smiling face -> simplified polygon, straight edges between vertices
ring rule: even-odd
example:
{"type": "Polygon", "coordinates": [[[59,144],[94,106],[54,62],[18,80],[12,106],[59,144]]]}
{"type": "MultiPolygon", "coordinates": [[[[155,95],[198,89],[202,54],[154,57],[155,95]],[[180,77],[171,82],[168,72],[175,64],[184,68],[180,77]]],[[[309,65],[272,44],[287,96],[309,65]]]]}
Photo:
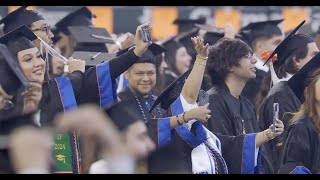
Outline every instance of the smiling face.
{"type": "Polygon", "coordinates": [[[128,80],[130,89],[131,89],[142,96],[144,96],[148,95],[155,86],[156,82],[156,68],[154,64],[150,63],[135,63],[127,72],[126,70],[125,76],[128,80]]]}
{"type": "Polygon", "coordinates": [[[232,67],[232,73],[237,77],[247,82],[248,80],[256,78],[256,69],[255,64],[257,61],[257,60],[254,55],[253,57],[250,53],[249,55],[242,57],[239,61],[239,65],[235,66],[232,67]]]}
{"type": "MultiPolygon", "coordinates": [[[[52,39],[54,36],[51,30],[50,31],[50,27],[44,20],[40,20],[33,23],[32,24],[30,29],[32,30],[35,35],[39,37],[45,42],[51,46],[53,46],[53,41],[52,39]]],[[[40,49],[40,40],[37,39],[33,41],[34,45],[40,49]]]]}
{"type": "Polygon", "coordinates": [[[25,75],[29,81],[35,81],[41,83],[43,83],[44,79],[45,69],[45,62],[41,57],[40,52],[37,47],[32,48],[24,50],[23,50],[17,53],[19,63],[25,75]]]}
{"type": "Polygon", "coordinates": [[[188,70],[189,69],[192,58],[188,53],[185,47],[181,47],[177,50],[176,55],[176,67],[179,73],[182,74],[188,70]]]}

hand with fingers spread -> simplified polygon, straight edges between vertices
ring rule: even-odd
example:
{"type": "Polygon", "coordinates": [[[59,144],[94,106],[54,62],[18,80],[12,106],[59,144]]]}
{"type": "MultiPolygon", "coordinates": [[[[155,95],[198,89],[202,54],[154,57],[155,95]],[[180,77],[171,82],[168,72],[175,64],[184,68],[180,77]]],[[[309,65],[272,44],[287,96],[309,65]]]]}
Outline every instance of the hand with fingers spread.
{"type": "Polygon", "coordinates": [[[41,84],[37,82],[30,82],[30,87],[23,93],[20,95],[24,96],[24,101],[23,114],[29,114],[34,112],[38,110],[38,108],[40,101],[42,97],[42,84],[41,84]]]}
{"type": "Polygon", "coordinates": [[[211,116],[210,113],[211,115],[211,110],[209,110],[209,103],[203,106],[200,106],[197,108],[192,109],[186,112],[185,113],[185,119],[188,121],[195,119],[200,121],[204,123],[208,121],[208,118],[209,120],[211,116]]]}
{"type": "Polygon", "coordinates": [[[148,25],[150,27],[150,31],[152,29],[149,24],[144,24],[139,26],[138,26],[136,30],[136,33],[134,38],[134,42],[136,46],[135,47],[134,52],[136,56],[140,57],[145,53],[148,48],[152,43],[153,42],[144,42],[142,35],[142,27],[148,25]]]}
{"type": "Polygon", "coordinates": [[[204,39],[200,37],[192,37],[191,39],[195,48],[196,51],[199,56],[203,58],[207,58],[208,54],[208,49],[209,45],[208,42],[205,46],[204,43],[204,39]]]}
{"type": "Polygon", "coordinates": [[[70,57],[68,61],[68,67],[69,73],[71,73],[78,70],[82,72],[86,71],[85,70],[85,65],[86,65],[85,61],[83,61],[80,59],[75,59],[72,57],[70,57]]]}
{"type": "Polygon", "coordinates": [[[232,24],[228,23],[224,28],[224,34],[225,32],[224,37],[234,39],[236,34],[236,30],[232,24]]]}

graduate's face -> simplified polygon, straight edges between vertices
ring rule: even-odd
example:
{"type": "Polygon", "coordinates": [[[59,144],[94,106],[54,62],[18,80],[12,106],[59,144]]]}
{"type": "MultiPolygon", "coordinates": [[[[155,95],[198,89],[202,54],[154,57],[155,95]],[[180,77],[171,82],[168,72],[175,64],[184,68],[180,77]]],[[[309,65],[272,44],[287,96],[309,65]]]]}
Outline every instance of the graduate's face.
{"type": "Polygon", "coordinates": [[[182,74],[188,70],[189,69],[192,58],[188,53],[185,47],[181,47],[177,50],[176,55],[176,67],[179,73],[182,74]]]}
{"type": "Polygon", "coordinates": [[[256,68],[255,64],[257,61],[256,57],[251,54],[249,54],[243,57],[239,60],[239,65],[237,66],[233,66],[232,68],[232,72],[237,78],[242,79],[245,81],[247,81],[256,77],[256,68]]]}
{"type": "Polygon", "coordinates": [[[271,38],[267,39],[265,39],[258,41],[256,45],[255,52],[256,56],[260,59],[262,59],[261,55],[265,52],[267,51],[269,52],[273,52],[275,49],[280,43],[284,38],[283,35],[276,35],[271,38]]]}
{"type": "Polygon", "coordinates": [[[137,121],[129,126],[125,134],[125,141],[128,148],[132,153],[134,157],[139,160],[146,158],[155,148],[155,144],[154,143],[151,139],[148,134],[146,124],[142,121],[137,121]]]}
{"type": "Polygon", "coordinates": [[[37,47],[34,47],[34,48],[23,50],[18,52],[18,60],[21,67],[24,73],[29,81],[35,81],[41,83],[43,83],[44,79],[45,67],[45,62],[41,57],[40,52],[37,47]]]}
{"type": "Polygon", "coordinates": [[[307,44],[308,50],[307,54],[305,58],[296,60],[295,62],[298,68],[300,69],[312,59],[315,55],[319,53],[319,50],[315,42],[314,42],[307,44]]]}
{"type": "MultiPolygon", "coordinates": [[[[40,20],[33,23],[32,24],[31,29],[34,33],[36,35],[42,39],[43,41],[52,46],[53,46],[53,43],[52,39],[54,36],[50,29],[50,27],[44,20],[40,20]]],[[[39,41],[38,39],[34,41],[35,46],[39,48],[40,50],[40,39],[39,41]]]]}
{"type": "Polygon", "coordinates": [[[126,72],[125,76],[128,80],[130,88],[137,93],[138,93],[143,96],[148,95],[155,86],[156,82],[156,68],[154,64],[150,63],[136,63],[126,72]]]}
{"type": "Polygon", "coordinates": [[[164,58],[164,55],[160,56],[162,57],[161,63],[159,69],[160,75],[164,74],[165,69],[169,68],[168,67],[168,66],[164,58]]]}

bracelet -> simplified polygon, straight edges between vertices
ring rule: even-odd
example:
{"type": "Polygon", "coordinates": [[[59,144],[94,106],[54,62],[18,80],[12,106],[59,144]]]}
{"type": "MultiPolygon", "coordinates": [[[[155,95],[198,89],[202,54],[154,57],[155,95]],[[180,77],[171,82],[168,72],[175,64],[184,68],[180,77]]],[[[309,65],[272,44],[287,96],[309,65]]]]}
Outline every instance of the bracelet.
{"type": "Polygon", "coordinates": [[[209,58],[207,57],[205,57],[198,55],[197,54],[196,59],[206,60],[205,61],[209,58]]]}
{"type": "Polygon", "coordinates": [[[180,123],[178,115],[176,115],[178,125],[182,126],[181,125],[183,124],[180,123]]]}
{"type": "Polygon", "coordinates": [[[185,121],[185,116],[186,112],[184,112],[183,115],[183,121],[186,123],[188,123],[188,121],[185,121]]]}

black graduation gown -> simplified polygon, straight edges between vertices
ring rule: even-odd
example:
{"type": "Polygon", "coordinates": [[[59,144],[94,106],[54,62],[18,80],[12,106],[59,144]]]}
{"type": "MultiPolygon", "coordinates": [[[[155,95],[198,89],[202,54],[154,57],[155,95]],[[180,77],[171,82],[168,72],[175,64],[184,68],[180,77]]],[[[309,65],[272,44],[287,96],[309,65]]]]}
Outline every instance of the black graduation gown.
{"type": "Polygon", "coordinates": [[[308,174],[306,173],[319,174],[320,172],[320,139],[319,132],[317,132],[315,127],[309,118],[304,114],[303,114],[289,127],[288,131],[288,135],[286,139],[283,152],[283,156],[282,163],[279,173],[284,174],[308,174]]]}
{"type": "MultiPolygon", "coordinates": [[[[147,123],[149,135],[154,141],[158,147],[165,146],[169,144],[175,147],[173,151],[166,154],[153,154],[149,157],[148,162],[149,173],[163,173],[163,167],[167,165],[163,163],[163,159],[169,158],[174,155],[172,163],[177,164],[179,172],[183,172],[192,173],[192,165],[191,152],[199,143],[188,141],[183,138],[183,131],[181,131],[182,126],[179,126],[174,129],[170,129],[170,118],[161,118],[159,119],[152,119],[147,123]]],[[[215,134],[221,142],[221,148],[223,160],[219,159],[217,155],[214,155],[217,160],[218,174],[225,172],[223,168],[225,167],[224,162],[227,164],[228,173],[233,173],[237,174],[244,173],[259,173],[260,167],[254,168],[253,163],[254,151],[252,151],[255,147],[255,134],[234,136],[227,136],[216,133],[215,134]]],[[[199,129],[197,131],[196,123],[193,123],[190,132],[196,136],[199,129]]],[[[171,105],[171,109],[172,115],[177,114],[173,112],[180,107],[171,105]]],[[[177,100],[172,104],[174,104],[179,100],[177,100]]],[[[199,121],[197,125],[199,125],[199,121]]]]}
{"type": "Polygon", "coordinates": [[[149,121],[152,118],[157,118],[166,117],[166,113],[159,105],[155,108],[154,109],[151,114],[149,114],[149,110],[154,103],[157,98],[158,97],[154,95],[150,95],[148,98],[144,98],[140,96],[137,93],[137,97],[139,100],[145,116],[146,116],[147,120],[145,120],[138,103],[135,98],[134,94],[132,92],[129,87],[126,87],[126,89],[118,94],[120,100],[126,102],[127,105],[135,109],[133,110],[137,113],[141,119],[145,121],[149,121]]]}
{"type": "MultiPolygon", "coordinates": [[[[255,133],[260,132],[258,125],[255,108],[250,101],[241,95],[238,99],[232,96],[226,84],[222,84],[218,85],[214,85],[213,88],[208,91],[209,95],[209,107],[211,111],[212,117],[207,121],[206,125],[210,131],[223,134],[223,135],[236,136],[243,134],[255,133]]],[[[261,147],[263,152],[262,157],[262,173],[271,173],[272,169],[269,158],[265,155],[264,151],[265,151],[264,146],[261,147]]]]}
{"type": "Polygon", "coordinates": [[[173,72],[169,70],[166,70],[164,73],[164,84],[163,82],[164,89],[170,85],[173,81],[179,77],[178,75],[173,72]]]}
{"type": "Polygon", "coordinates": [[[241,95],[245,97],[255,106],[256,102],[256,98],[257,94],[258,93],[263,79],[266,75],[267,73],[265,71],[258,69],[256,69],[256,78],[251,80],[247,82],[241,94],[241,95]]]}
{"type": "MultiPolygon", "coordinates": [[[[103,93],[99,87],[101,84],[98,79],[99,73],[96,66],[90,68],[83,73],[79,71],[76,71],[67,76],[71,83],[75,98],[78,105],[88,103],[94,103],[100,106],[100,107],[105,108],[103,102],[103,98],[102,100],[103,93]]],[[[64,111],[64,106],[60,97],[61,92],[55,80],[53,79],[43,85],[43,96],[40,104],[41,114],[41,119],[40,121],[42,125],[51,125],[52,121],[57,113],[64,111]]],[[[99,74],[107,76],[105,78],[110,74],[110,78],[112,82],[112,86],[115,86],[115,79],[119,76],[136,62],[138,61],[138,57],[134,53],[132,49],[126,53],[109,61],[109,72],[105,71],[99,74]]],[[[116,87],[108,87],[105,91],[113,91],[114,96],[116,87]]],[[[103,81],[104,77],[101,77],[103,81]]],[[[110,92],[104,92],[107,93],[112,93],[110,92]]]]}
{"type": "Polygon", "coordinates": [[[260,108],[259,121],[259,125],[260,129],[267,129],[273,122],[273,103],[279,103],[279,119],[282,120],[285,128],[283,134],[270,141],[265,144],[266,153],[271,159],[272,164],[274,169],[274,173],[278,172],[280,166],[282,154],[284,139],[286,132],[288,128],[288,124],[291,117],[290,115],[285,113],[289,112],[293,113],[298,111],[301,105],[299,100],[291,89],[286,81],[281,81],[273,86],[270,90],[266,97],[263,101],[260,108]]]}

